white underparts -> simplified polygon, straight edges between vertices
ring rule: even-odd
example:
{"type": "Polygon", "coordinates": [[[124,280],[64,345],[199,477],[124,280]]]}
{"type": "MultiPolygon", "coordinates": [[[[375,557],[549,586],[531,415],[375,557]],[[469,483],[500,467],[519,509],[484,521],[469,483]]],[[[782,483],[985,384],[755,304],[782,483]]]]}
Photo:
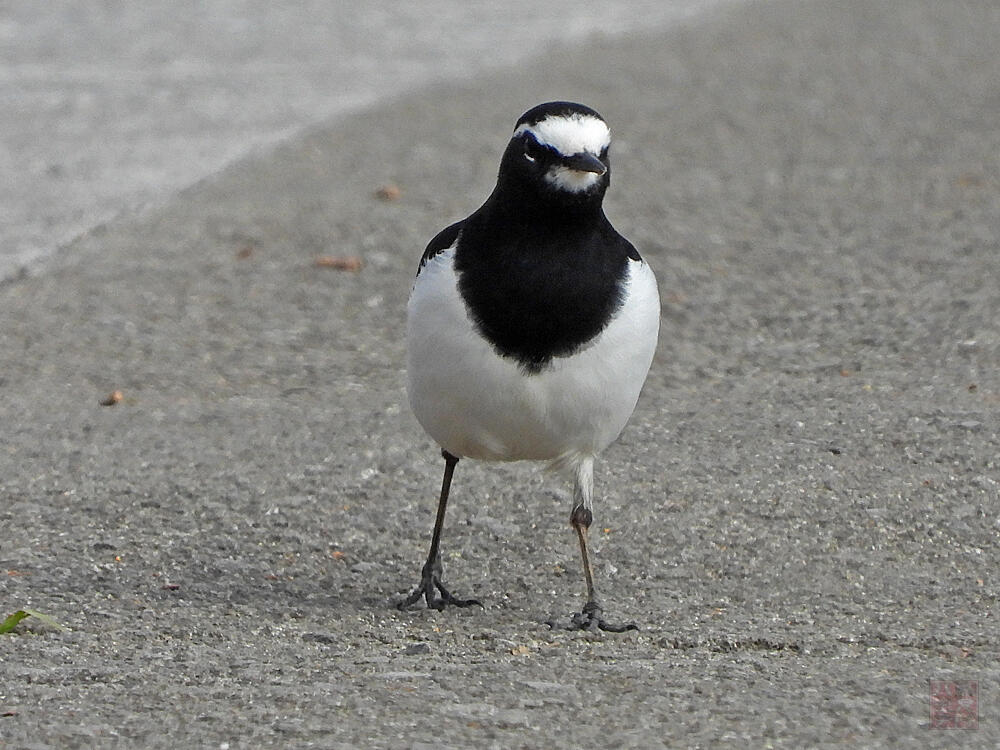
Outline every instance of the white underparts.
{"type": "Polygon", "coordinates": [[[629,260],[621,307],[600,334],[570,356],[553,358],[549,368],[527,377],[517,361],[500,355],[477,330],[459,291],[453,247],[430,257],[417,279],[408,306],[407,391],[416,418],[436,442],[455,456],[492,460],[540,460],[576,473],[581,502],[586,508],[589,503],[591,460],[619,435],[633,410],[655,350],[660,311],[655,278],[646,263],[629,260]]]}

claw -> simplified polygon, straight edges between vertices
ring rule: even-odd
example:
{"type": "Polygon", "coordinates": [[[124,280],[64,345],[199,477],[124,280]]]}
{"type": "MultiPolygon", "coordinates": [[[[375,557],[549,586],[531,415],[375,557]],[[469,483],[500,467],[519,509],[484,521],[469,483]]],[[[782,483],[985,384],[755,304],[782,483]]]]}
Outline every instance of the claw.
{"type": "Polygon", "coordinates": [[[568,630],[585,630],[591,632],[603,631],[619,633],[639,629],[637,625],[633,622],[617,624],[606,621],[602,616],[602,609],[598,603],[592,600],[583,607],[581,612],[574,614],[567,624],[551,619],[547,623],[551,629],[568,630]]]}
{"type": "Polygon", "coordinates": [[[474,606],[483,606],[480,601],[473,599],[463,599],[453,596],[440,580],[440,561],[436,561],[436,564],[425,565],[420,583],[408,597],[395,605],[400,610],[405,610],[417,602],[420,598],[424,598],[429,609],[443,610],[447,606],[465,607],[474,606]],[[435,589],[440,592],[440,596],[435,596],[435,589]]]}

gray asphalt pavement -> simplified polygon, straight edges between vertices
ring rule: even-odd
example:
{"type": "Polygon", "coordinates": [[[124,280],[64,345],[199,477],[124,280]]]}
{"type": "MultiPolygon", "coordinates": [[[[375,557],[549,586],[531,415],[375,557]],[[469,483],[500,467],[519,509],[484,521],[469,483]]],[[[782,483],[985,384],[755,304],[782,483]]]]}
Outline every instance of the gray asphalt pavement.
{"type": "Polygon", "coordinates": [[[0,640],[0,747],[468,747],[994,747],[1000,744],[997,601],[1000,554],[1000,274],[997,260],[1000,207],[1000,11],[993,2],[778,0],[733,10],[658,35],[579,45],[467,85],[423,89],[245,160],[150,212],[107,225],[83,238],[44,274],[0,285],[0,598],[6,614],[24,606],[51,615],[68,629],[61,632],[31,618],[0,640]],[[551,632],[542,622],[580,607],[583,591],[565,486],[528,465],[459,464],[445,540],[445,570],[457,594],[482,598],[484,610],[398,613],[390,604],[414,584],[426,550],[442,466],[406,407],[402,373],[405,301],[420,252],[436,230],[474,209],[488,192],[514,119],[532,104],[555,96],[587,102],[609,119],[617,136],[608,214],[657,269],[664,307],[660,348],[632,423],[597,465],[596,570],[607,607],[642,630],[622,635],[551,632]],[[929,680],[975,681],[979,690],[977,730],[930,729],[929,680]],[[362,260],[357,272],[315,263],[320,256],[362,260]],[[388,183],[400,188],[396,201],[374,197],[388,183]]]}
{"type": "Polygon", "coordinates": [[[322,123],[433,82],[464,80],[520,62],[557,43],[584,39],[595,33],[622,34],[642,28],[648,32],[739,0],[506,0],[503,4],[416,0],[390,6],[346,0],[282,3],[265,0],[185,0],[84,4],[71,0],[49,0],[44,3],[0,3],[0,175],[0,279],[39,273],[58,251],[94,227],[166,202],[181,188],[217,172],[256,149],[266,149],[322,123]]]}

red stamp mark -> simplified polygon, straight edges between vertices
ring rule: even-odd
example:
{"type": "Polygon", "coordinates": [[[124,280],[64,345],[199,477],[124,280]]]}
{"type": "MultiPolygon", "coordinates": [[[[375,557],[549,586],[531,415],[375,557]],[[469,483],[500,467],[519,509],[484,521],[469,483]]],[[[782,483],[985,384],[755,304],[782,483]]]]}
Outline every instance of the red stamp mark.
{"type": "Polygon", "coordinates": [[[966,680],[953,681],[945,680],[929,680],[930,713],[930,729],[978,729],[979,716],[978,707],[978,682],[966,680]]]}

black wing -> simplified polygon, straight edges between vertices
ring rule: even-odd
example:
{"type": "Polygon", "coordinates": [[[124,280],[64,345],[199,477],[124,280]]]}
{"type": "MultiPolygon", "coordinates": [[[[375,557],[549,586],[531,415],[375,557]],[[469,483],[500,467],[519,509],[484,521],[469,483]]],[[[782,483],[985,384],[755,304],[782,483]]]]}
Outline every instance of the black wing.
{"type": "Polygon", "coordinates": [[[446,250],[454,245],[465,223],[465,219],[449,226],[437,234],[430,242],[421,257],[417,272],[417,276],[429,260],[442,251],[446,250]]]}

